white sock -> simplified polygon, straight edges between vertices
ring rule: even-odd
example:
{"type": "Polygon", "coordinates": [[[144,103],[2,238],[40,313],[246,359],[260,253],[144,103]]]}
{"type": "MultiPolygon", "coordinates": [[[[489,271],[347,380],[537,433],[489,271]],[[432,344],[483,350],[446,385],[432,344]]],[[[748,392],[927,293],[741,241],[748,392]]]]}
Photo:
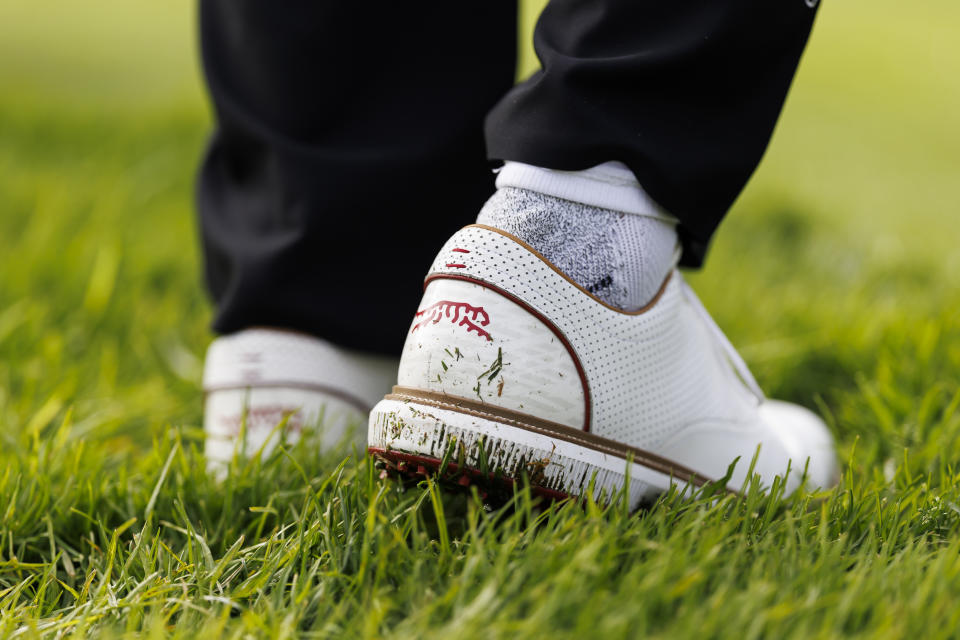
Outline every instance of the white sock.
{"type": "Polygon", "coordinates": [[[640,309],[651,300],[674,265],[674,253],[677,245],[676,220],[660,210],[643,190],[629,169],[620,163],[610,162],[582,171],[558,171],[508,161],[496,180],[498,189],[482,209],[476,221],[505,231],[527,242],[576,282],[608,304],[629,312],[640,309]]]}

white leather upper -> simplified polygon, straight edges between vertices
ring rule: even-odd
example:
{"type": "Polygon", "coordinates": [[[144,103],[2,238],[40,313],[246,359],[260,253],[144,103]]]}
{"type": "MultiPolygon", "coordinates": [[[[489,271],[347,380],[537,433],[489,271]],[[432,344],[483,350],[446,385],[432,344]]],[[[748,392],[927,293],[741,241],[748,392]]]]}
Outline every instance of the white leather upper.
{"type": "MultiPolygon", "coordinates": [[[[793,459],[789,488],[796,486],[807,456],[820,456],[811,468],[812,484],[826,486],[835,472],[831,435],[814,414],[783,403],[764,402],[745,385],[712,330],[698,313],[679,272],[674,271],[656,303],[643,312],[625,313],[604,305],[557,272],[539,256],[510,237],[488,228],[474,226],[460,230],[444,245],[429,271],[429,285],[421,310],[455,290],[466,303],[513,310],[509,327],[494,327],[494,318],[490,317],[491,341],[478,347],[488,355],[503,347],[511,379],[540,381],[539,363],[544,356],[539,347],[530,350],[537,357],[523,358],[524,333],[541,323],[521,307],[497,300],[497,293],[467,282],[453,287],[445,277],[463,278],[499,289],[519,299],[551,322],[568,341],[585,374],[589,398],[589,430],[594,434],[659,454],[713,477],[721,477],[734,457],[741,457],[730,486],[740,483],[759,444],[762,452],[756,469],[768,483],[774,474],[785,472],[788,458],[793,459]]],[[[400,384],[471,398],[469,388],[426,378],[437,371],[435,363],[424,364],[426,356],[418,355],[416,331],[410,333],[400,368],[400,384]]],[[[550,396],[554,405],[533,409],[525,403],[522,411],[574,427],[573,412],[552,396],[569,396],[586,407],[582,394],[567,386],[550,396]]],[[[474,333],[447,331],[442,337],[450,351],[480,344],[474,333]]],[[[561,361],[559,349],[548,349],[549,357],[561,361]]],[[[503,399],[483,398],[495,403],[503,399]]]]}
{"type": "MultiPolygon", "coordinates": [[[[645,313],[629,314],[612,309],[595,300],[550,267],[541,258],[502,233],[479,227],[468,227],[455,234],[441,250],[430,271],[432,275],[445,274],[468,277],[492,284],[513,294],[551,320],[568,339],[583,366],[591,396],[590,432],[652,451],[680,429],[702,422],[752,420],[758,402],[734,374],[692,308],[684,302],[680,273],[674,272],[658,302],[645,313]],[[471,253],[453,252],[454,248],[465,249],[471,253]],[[463,268],[450,267],[446,264],[465,264],[463,268]]],[[[525,366],[515,358],[512,367],[525,366]]]]}
{"type": "Polygon", "coordinates": [[[246,330],[217,338],[210,346],[206,356],[202,387],[208,392],[215,390],[258,387],[304,387],[329,390],[353,399],[358,406],[372,407],[390,389],[398,366],[397,359],[350,351],[314,337],[297,333],[264,328],[246,330]]]}

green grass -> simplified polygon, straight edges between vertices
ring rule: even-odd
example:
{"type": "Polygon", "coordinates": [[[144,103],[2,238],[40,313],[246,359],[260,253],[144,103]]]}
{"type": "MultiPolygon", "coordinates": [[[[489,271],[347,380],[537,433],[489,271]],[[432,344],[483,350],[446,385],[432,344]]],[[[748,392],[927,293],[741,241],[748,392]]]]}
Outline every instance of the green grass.
{"type": "Polygon", "coordinates": [[[303,445],[233,469],[227,483],[213,482],[202,470],[198,381],[211,309],[202,294],[191,190],[208,123],[193,55],[190,2],[8,0],[0,6],[0,307],[0,636],[170,634],[193,638],[297,635],[416,638],[561,637],[954,637],[960,621],[955,595],[960,589],[960,183],[960,8],[943,0],[914,5],[889,0],[826,3],[770,153],[718,236],[707,270],[691,280],[770,393],[820,409],[838,438],[845,476],[837,490],[785,499],[750,491],[741,498],[686,500],[670,495],[642,514],[566,504],[538,512],[524,490],[505,508],[488,513],[470,496],[448,496],[427,485],[401,490],[380,480],[362,455],[346,449],[320,455],[303,445]]]}

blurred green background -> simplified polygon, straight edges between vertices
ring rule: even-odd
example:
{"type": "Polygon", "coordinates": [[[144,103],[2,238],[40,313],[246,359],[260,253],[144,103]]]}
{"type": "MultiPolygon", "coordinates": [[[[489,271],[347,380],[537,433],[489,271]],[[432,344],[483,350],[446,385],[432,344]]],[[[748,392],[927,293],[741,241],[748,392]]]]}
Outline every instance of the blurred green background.
{"type": "MultiPolygon", "coordinates": [[[[71,408],[81,434],[86,429],[133,447],[149,424],[199,424],[198,385],[210,311],[202,291],[192,201],[192,180],[210,122],[197,60],[194,3],[188,0],[3,0],[0,9],[0,416],[7,434],[27,428],[39,431],[71,408]]],[[[838,412],[863,410],[863,380],[883,380],[877,368],[900,360],[897,349],[923,349],[912,336],[936,334],[927,340],[954,359],[956,349],[940,335],[955,325],[958,305],[960,164],[960,4],[943,0],[907,3],[890,0],[826,1],[767,157],[719,233],[706,270],[692,280],[770,390],[812,406],[821,399],[838,412]],[[859,394],[847,406],[840,400],[847,391],[859,394]]],[[[529,2],[523,9],[521,76],[534,67],[528,35],[541,4],[529,2]]],[[[851,421],[837,429],[848,435],[873,429],[851,421]]],[[[902,443],[904,436],[889,425],[889,436],[902,443]]]]}
{"type": "MultiPolygon", "coordinates": [[[[950,225],[958,207],[960,152],[960,7],[946,0],[905,3],[892,0],[825,2],[771,151],[741,203],[741,211],[770,191],[801,201],[812,214],[839,222],[843,233],[872,233],[871,246],[914,248],[915,241],[927,250],[944,250],[957,266],[950,225]]],[[[33,102],[132,117],[172,109],[204,119],[204,95],[197,62],[193,2],[186,0],[87,0],[62,4],[44,0],[5,0],[0,7],[0,81],[4,105],[33,102]]],[[[521,73],[525,75],[535,64],[528,35],[542,1],[523,3],[521,73]]]]}
{"type": "MultiPolygon", "coordinates": [[[[960,3],[944,1],[826,0],[768,155],[716,238],[706,269],[690,279],[768,393],[818,409],[836,436],[845,480],[825,501],[805,496],[788,507],[756,496],[700,507],[666,501],[638,518],[567,506],[535,528],[529,505],[509,516],[485,514],[478,535],[439,544],[431,530],[412,524],[439,506],[433,491],[386,492],[360,454],[335,471],[348,450],[319,455],[303,447],[239,469],[225,486],[206,476],[200,456],[201,372],[211,310],[202,290],[192,196],[194,174],[210,124],[197,61],[193,0],[0,0],[0,634],[103,636],[141,628],[193,638],[282,635],[313,624],[346,637],[582,637],[584,630],[603,637],[956,637],[957,622],[960,420],[960,3]]],[[[445,508],[455,539],[474,518],[451,501],[445,508]]],[[[539,4],[523,6],[525,45],[539,4]]],[[[521,75],[536,64],[526,46],[521,75]]]]}

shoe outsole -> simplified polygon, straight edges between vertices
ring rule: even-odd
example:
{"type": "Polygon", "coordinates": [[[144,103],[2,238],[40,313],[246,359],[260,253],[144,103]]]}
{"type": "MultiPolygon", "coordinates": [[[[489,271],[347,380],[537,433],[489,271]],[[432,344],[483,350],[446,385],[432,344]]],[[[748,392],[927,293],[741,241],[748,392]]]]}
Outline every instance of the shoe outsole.
{"type": "MultiPolygon", "coordinates": [[[[516,479],[507,477],[491,472],[486,472],[455,462],[445,462],[438,458],[372,447],[368,447],[367,452],[374,460],[377,468],[381,470],[381,478],[394,478],[418,481],[428,477],[432,478],[444,488],[458,490],[469,490],[471,486],[477,488],[479,498],[487,504],[498,505],[505,503],[513,494],[518,483],[516,479]]],[[[570,494],[539,486],[531,483],[530,488],[532,494],[549,502],[557,502],[573,498],[570,494]]]]}
{"type": "Polygon", "coordinates": [[[591,492],[598,501],[604,502],[621,492],[629,481],[629,507],[635,508],[653,499],[672,485],[684,490],[693,489],[688,483],[657,470],[574,443],[559,440],[496,420],[413,402],[384,399],[371,411],[368,435],[368,451],[385,466],[385,471],[406,475],[439,472],[443,479],[466,482],[482,482],[485,487],[500,485],[509,487],[525,477],[536,494],[551,498],[582,497],[591,492]]]}

